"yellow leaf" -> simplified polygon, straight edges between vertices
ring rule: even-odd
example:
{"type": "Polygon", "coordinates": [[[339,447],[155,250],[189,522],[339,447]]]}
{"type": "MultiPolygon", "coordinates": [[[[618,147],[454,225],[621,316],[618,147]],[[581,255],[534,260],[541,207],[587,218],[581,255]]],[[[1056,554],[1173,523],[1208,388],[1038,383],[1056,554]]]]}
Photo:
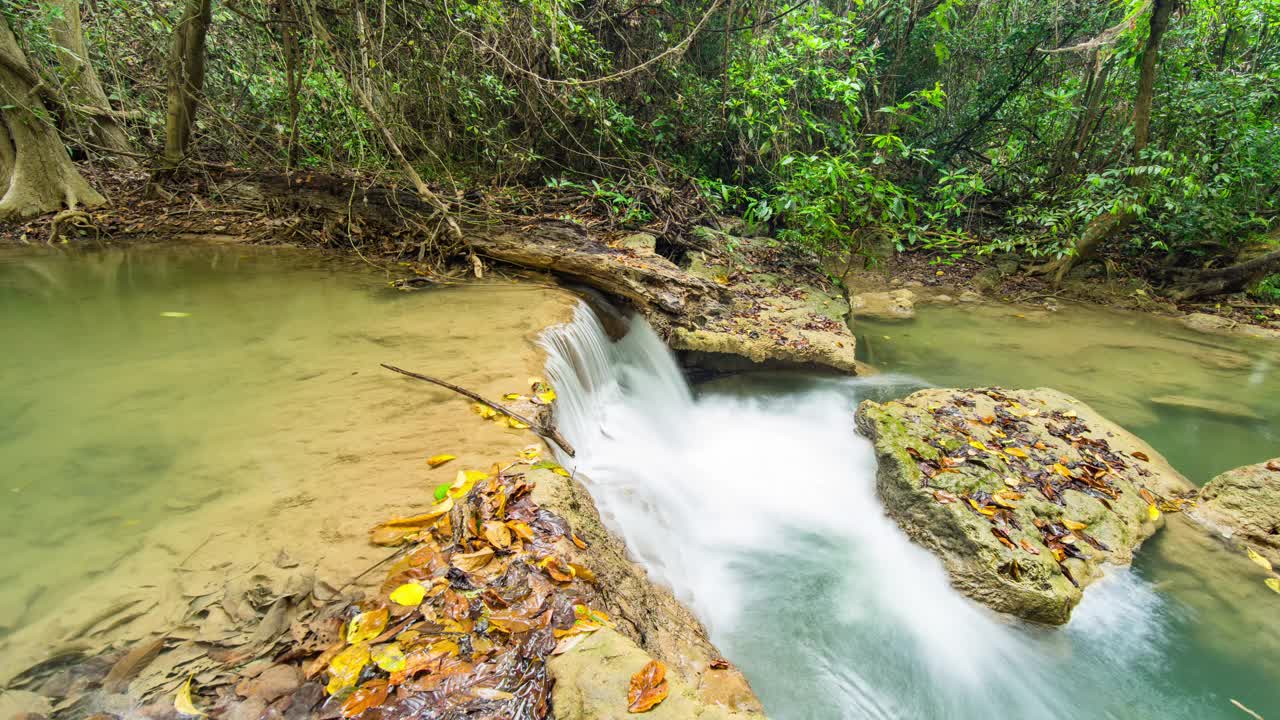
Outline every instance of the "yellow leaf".
{"type": "Polygon", "coordinates": [[[453,483],[448,490],[448,495],[452,498],[462,497],[469,493],[477,482],[490,478],[489,474],[482,471],[474,470],[459,470],[453,483]]]}
{"type": "Polygon", "coordinates": [[[347,648],[336,656],[330,663],[328,670],[330,677],[326,690],[331,696],[355,685],[359,678],[361,672],[370,660],[370,650],[367,644],[361,643],[347,648]]]}
{"type": "Polygon", "coordinates": [[[349,644],[356,645],[376,637],[385,630],[389,616],[389,611],[385,608],[378,609],[359,614],[350,621],[347,633],[347,640],[349,644]]]}
{"type": "Polygon", "coordinates": [[[520,458],[527,460],[535,460],[541,455],[541,447],[537,445],[529,445],[520,451],[520,458]]]}
{"type": "Polygon", "coordinates": [[[529,428],[530,426],[509,416],[505,418],[507,424],[510,428],[520,430],[529,428]]]}
{"type": "Polygon", "coordinates": [[[1273,567],[1271,563],[1268,559],[1256,552],[1251,548],[1247,548],[1247,555],[1251,561],[1268,571],[1272,571],[1273,567]]]}
{"type": "Polygon", "coordinates": [[[558,475],[565,477],[571,477],[571,473],[561,466],[557,466],[552,468],[552,472],[558,475]]]}
{"type": "Polygon", "coordinates": [[[1083,523],[1063,518],[1062,523],[1068,530],[1075,531],[1083,530],[1088,526],[1084,523],[1083,523]]]}
{"type": "Polygon", "coordinates": [[[437,467],[457,458],[456,456],[448,454],[440,454],[428,458],[427,463],[432,469],[437,467]]]}
{"type": "Polygon", "coordinates": [[[1055,463],[1052,468],[1056,472],[1064,478],[1071,479],[1072,477],[1070,470],[1067,467],[1060,463],[1055,463]]]}
{"type": "Polygon", "coordinates": [[[398,587],[390,593],[390,600],[400,605],[404,606],[415,607],[421,604],[426,594],[426,588],[417,583],[406,583],[398,587]]]}
{"type": "Polygon", "coordinates": [[[481,403],[473,403],[472,409],[484,419],[493,419],[498,413],[494,409],[481,403]]]}
{"type": "Polygon", "coordinates": [[[1029,457],[1027,452],[1019,448],[1012,447],[1004,449],[1007,454],[1020,458],[1024,458],[1024,459],[1029,457]]]}
{"type": "Polygon", "coordinates": [[[1268,578],[1264,580],[1264,584],[1275,592],[1280,593],[1280,579],[1272,577],[1274,578],[1268,578]]]}
{"type": "Polygon", "coordinates": [[[518,401],[524,399],[524,396],[517,393],[508,393],[503,396],[503,399],[507,401],[518,401]]]}
{"type": "Polygon", "coordinates": [[[1148,505],[1148,515],[1150,520],[1154,522],[1160,518],[1161,514],[1158,508],[1154,505],[1148,505]]]}
{"type": "Polygon", "coordinates": [[[390,673],[397,672],[405,669],[406,665],[406,659],[404,654],[400,647],[394,643],[390,643],[378,647],[371,655],[373,662],[381,669],[390,673]]]}
{"type": "Polygon", "coordinates": [[[557,400],[557,396],[554,390],[550,389],[537,393],[537,398],[547,405],[557,400]]]}
{"type": "Polygon", "coordinates": [[[187,681],[180,687],[175,696],[174,702],[174,706],[177,711],[185,715],[200,716],[204,716],[205,713],[196,708],[193,703],[191,693],[192,676],[187,681]]]}
{"type": "Polygon", "coordinates": [[[968,444],[972,447],[983,451],[987,450],[986,446],[980,441],[976,440],[970,440],[968,444]]]}

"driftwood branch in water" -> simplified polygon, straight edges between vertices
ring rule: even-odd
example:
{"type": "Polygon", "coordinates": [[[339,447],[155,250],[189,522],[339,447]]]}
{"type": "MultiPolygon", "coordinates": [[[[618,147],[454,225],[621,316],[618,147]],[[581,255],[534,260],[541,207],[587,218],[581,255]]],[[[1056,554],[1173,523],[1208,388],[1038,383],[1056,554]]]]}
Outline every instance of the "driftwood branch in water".
{"type": "Polygon", "coordinates": [[[571,457],[575,457],[575,452],[572,446],[559,432],[554,426],[545,425],[518,414],[469,390],[442,380],[396,367],[382,362],[384,368],[416,379],[426,381],[448,389],[467,397],[530,427],[537,434],[552,441],[571,457]]]}

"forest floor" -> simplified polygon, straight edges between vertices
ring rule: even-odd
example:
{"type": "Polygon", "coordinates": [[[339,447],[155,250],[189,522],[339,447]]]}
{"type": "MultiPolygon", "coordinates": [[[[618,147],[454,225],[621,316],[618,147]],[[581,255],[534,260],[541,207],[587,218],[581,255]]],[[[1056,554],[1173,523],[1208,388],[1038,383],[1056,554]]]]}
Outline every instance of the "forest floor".
{"type": "MultiPolygon", "coordinates": [[[[462,249],[420,241],[425,233],[443,237],[438,225],[429,228],[410,205],[416,199],[404,189],[377,186],[367,179],[316,174],[266,176],[233,172],[200,175],[168,187],[160,197],[147,193],[147,174],[135,171],[85,171],[112,202],[78,217],[43,216],[26,223],[0,225],[0,245],[171,240],[282,243],[325,248],[398,262],[407,278],[441,270],[449,255],[462,249]],[[370,224],[367,216],[355,222],[335,222],[335,217],[375,196],[395,211],[384,222],[370,224]],[[320,217],[310,196],[322,197],[331,217],[320,217]]],[[[845,276],[851,293],[920,286],[936,292],[976,292],[992,302],[1051,305],[1073,302],[1169,315],[1203,313],[1220,317],[1225,326],[1251,325],[1280,330],[1280,304],[1237,293],[1199,301],[1178,302],[1165,295],[1157,279],[1159,269],[1152,260],[1109,248],[1073,271],[1059,287],[1046,276],[1025,272],[1030,263],[1016,256],[961,254],[921,250],[904,252],[867,262],[865,267],[845,276]]],[[[476,190],[456,199],[455,206],[471,217],[484,217],[486,222],[512,225],[543,220],[569,220],[587,229],[594,238],[617,239],[641,231],[658,236],[658,252],[676,261],[692,246],[686,240],[698,221],[686,202],[690,226],[673,231],[671,218],[642,227],[623,226],[589,200],[545,187],[522,192],[476,190]]],[[[812,256],[794,258],[816,270],[825,264],[812,256]]],[[[702,244],[699,249],[716,254],[715,246],[702,244]]]]}

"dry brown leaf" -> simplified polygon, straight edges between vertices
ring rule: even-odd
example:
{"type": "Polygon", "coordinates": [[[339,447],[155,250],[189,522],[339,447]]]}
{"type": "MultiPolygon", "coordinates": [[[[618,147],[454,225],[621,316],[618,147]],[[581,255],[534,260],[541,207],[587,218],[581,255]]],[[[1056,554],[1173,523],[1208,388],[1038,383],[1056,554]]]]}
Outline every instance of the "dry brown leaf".
{"type": "Polygon", "coordinates": [[[1136,459],[1146,462],[1150,462],[1150,458],[1144,453],[1140,451],[1135,451],[1129,454],[1136,459]]]}
{"type": "Polygon", "coordinates": [[[631,677],[628,693],[628,713],[641,713],[646,712],[659,704],[667,697],[669,691],[668,684],[665,678],[665,666],[657,660],[652,660],[631,677]]]}

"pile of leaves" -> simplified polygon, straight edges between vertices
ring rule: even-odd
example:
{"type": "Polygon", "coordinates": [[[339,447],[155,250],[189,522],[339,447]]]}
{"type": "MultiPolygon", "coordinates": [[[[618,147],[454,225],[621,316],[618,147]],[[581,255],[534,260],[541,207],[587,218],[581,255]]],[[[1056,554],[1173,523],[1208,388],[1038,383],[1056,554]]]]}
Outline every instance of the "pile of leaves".
{"type": "MultiPolygon", "coordinates": [[[[547,658],[570,650],[590,633],[612,624],[607,614],[593,606],[595,575],[589,568],[570,559],[574,551],[588,549],[564,519],[534,503],[528,469],[545,469],[568,478],[569,472],[555,462],[541,459],[542,446],[530,445],[505,467],[495,463],[488,471],[465,469],[433,488],[432,505],[423,512],[382,522],[370,530],[371,543],[400,548],[387,562],[384,580],[374,596],[340,611],[329,626],[315,631],[332,641],[303,667],[307,679],[324,681],[324,695],[313,710],[321,716],[399,718],[403,717],[536,719],[550,716],[551,681],[547,658]]],[[[655,660],[631,677],[628,712],[645,712],[663,701],[668,691],[664,666],[655,660]]],[[[556,398],[554,390],[541,379],[531,379],[532,398],[510,393],[503,400],[549,406],[556,398]]],[[[447,465],[457,458],[443,453],[426,460],[433,470],[447,465]]],[[[485,420],[502,420],[489,406],[477,405],[474,410],[485,420]]],[[[316,637],[299,643],[314,646],[316,637]]]]}

